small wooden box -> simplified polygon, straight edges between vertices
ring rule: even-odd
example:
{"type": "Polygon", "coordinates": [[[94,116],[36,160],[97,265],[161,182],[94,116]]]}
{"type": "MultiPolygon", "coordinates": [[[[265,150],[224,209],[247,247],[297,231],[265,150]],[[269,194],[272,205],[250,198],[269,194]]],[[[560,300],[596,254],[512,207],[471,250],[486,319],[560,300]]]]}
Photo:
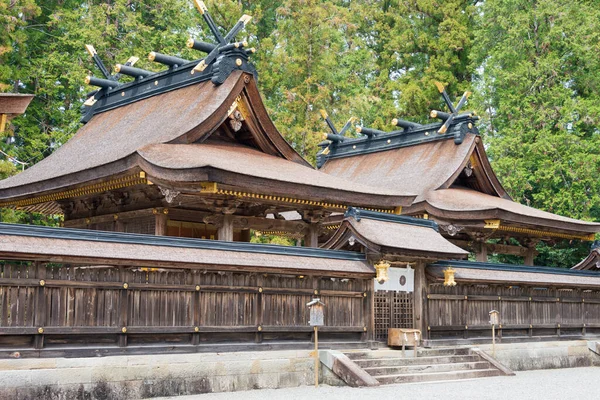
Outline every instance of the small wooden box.
{"type": "Polygon", "coordinates": [[[413,346],[418,347],[420,343],[421,337],[421,331],[416,329],[396,328],[388,328],[388,346],[413,346]]]}

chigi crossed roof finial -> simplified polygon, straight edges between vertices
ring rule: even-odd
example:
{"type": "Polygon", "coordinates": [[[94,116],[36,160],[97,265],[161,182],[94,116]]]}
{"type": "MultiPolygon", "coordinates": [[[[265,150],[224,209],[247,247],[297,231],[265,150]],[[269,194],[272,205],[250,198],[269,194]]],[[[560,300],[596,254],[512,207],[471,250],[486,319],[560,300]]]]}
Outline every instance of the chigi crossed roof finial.
{"type": "Polygon", "coordinates": [[[322,109],[320,113],[322,117],[328,126],[332,133],[324,133],[324,139],[331,141],[339,142],[343,142],[345,137],[346,132],[353,126],[351,125],[359,119],[355,117],[351,117],[345,124],[339,132],[333,123],[330,118],[326,110],[322,109]]]}
{"type": "Polygon", "coordinates": [[[317,167],[320,168],[330,159],[370,153],[411,146],[433,141],[453,139],[456,145],[462,144],[467,134],[480,134],[474,122],[478,119],[474,112],[459,113],[461,109],[465,104],[470,93],[466,91],[456,106],[451,101],[442,83],[436,82],[438,88],[450,110],[451,113],[434,110],[430,113],[430,117],[440,119],[444,122],[431,123],[425,125],[397,118],[392,119],[392,125],[398,129],[388,132],[362,126],[356,127],[356,132],[365,136],[356,138],[345,137],[344,134],[353,121],[349,121],[339,134],[323,110],[322,115],[333,133],[324,135],[326,140],[318,144],[321,149],[316,155],[317,167]]]}
{"type": "Polygon", "coordinates": [[[471,93],[471,92],[466,91],[455,107],[452,102],[443,84],[436,81],[435,84],[438,90],[441,94],[451,113],[434,110],[431,111],[430,116],[433,118],[438,118],[445,121],[439,129],[437,133],[442,134],[446,133],[453,121],[457,122],[460,120],[464,120],[473,116],[470,112],[459,114],[459,112],[466,102],[471,93]]]}
{"type": "Polygon", "coordinates": [[[250,15],[243,15],[229,32],[223,36],[209,13],[207,8],[203,1],[193,0],[215,39],[217,44],[204,42],[191,38],[187,42],[187,46],[207,54],[203,59],[192,61],[152,51],[148,56],[148,60],[167,66],[168,69],[156,73],[139,68],[133,67],[138,57],[132,57],[124,64],[117,64],[114,68],[115,74],[111,74],[102,61],[93,46],[85,45],[96,65],[102,73],[103,79],[91,76],[86,77],[85,82],[100,89],[88,94],[88,98],[85,103],[83,122],[87,122],[95,114],[151,96],[210,79],[216,85],[222,84],[234,70],[241,70],[257,76],[256,69],[248,60],[249,56],[255,52],[255,48],[248,48],[247,41],[235,41],[235,37],[251,20],[250,15]],[[134,82],[120,82],[119,79],[123,74],[134,78],[134,82]]]}

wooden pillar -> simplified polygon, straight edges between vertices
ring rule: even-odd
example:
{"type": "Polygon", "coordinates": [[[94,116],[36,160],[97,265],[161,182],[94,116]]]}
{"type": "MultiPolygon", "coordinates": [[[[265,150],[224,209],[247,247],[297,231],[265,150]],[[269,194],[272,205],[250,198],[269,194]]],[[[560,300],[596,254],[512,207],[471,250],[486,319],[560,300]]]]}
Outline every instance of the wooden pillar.
{"type": "Polygon", "coordinates": [[[305,236],[304,243],[305,247],[310,247],[317,248],[318,246],[318,242],[319,224],[315,223],[311,223],[308,228],[308,232],[305,236]]]}
{"type": "Polygon", "coordinates": [[[423,300],[426,290],[427,280],[426,282],[425,268],[426,266],[424,262],[419,262],[415,265],[414,278],[413,307],[413,325],[415,329],[419,329],[422,333],[422,337],[425,337],[427,327],[424,312],[423,300]]]}
{"type": "MultiPolygon", "coordinates": [[[[40,262],[35,262],[35,266],[37,271],[37,277],[40,283],[35,292],[35,306],[34,310],[35,326],[43,329],[46,325],[46,294],[45,290],[46,266],[40,262]],[[44,281],[44,285],[42,285],[42,281],[44,281]]],[[[35,336],[34,345],[35,349],[42,349],[44,346],[44,335],[41,333],[35,336]]]]}
{"type": "Polygon", "coordinates": [[[227,241],[233,241],[233,215],[229,214],[224,214],[222,221],[221,226],[218,227],[218,240],[227,241]]]}
{"type": "Polygon", "coordinates": [[[241,241],[244,242],[250,242],[251,240],[251,238],[250,229],[242,229],[241,232],[241,241]]]}
{"type": "Polygon", "coordinates": [[[524,259],[524,264],[528,266],[533,266],[534,264],[534,258],[536,254],[536,252],[535,248],[530,248],[532,247],[528,248],[524,259]]]}
{"type": "Polygon", "coordinates": [[[488,261],[488,257],[487,248],[485,241],[477,241],[475,244],[475,249],[476,261],[481,262],[486,262],[488,261]]]}
{"type": "Polygon", "coordinates": [[[114,217],[114,231],[117,232],[125,232],[125,228],[124,224],[121,219],[119,219],[118,215],[115,214],[114,217]]]}
{"type": "Polygon", "coordinates": [[[154,209],[155,219],[155,236],[166,236],[167,232],[167,224],[168,218],[166,209],[154,209]]]}
{"type": "Polygon", "coordinates": [[[118,338],[118,347],[127,347],[127,335],[128,313],[128,298],[127,287],[125,286],[127,278],[127,272],[124,267],[119,267],[119,273],[121,281],[123,284],[121,291],[120,289],[119,310],[119,315],[118,317],[119,325],[121,328],[121,333],[118,338]]]}

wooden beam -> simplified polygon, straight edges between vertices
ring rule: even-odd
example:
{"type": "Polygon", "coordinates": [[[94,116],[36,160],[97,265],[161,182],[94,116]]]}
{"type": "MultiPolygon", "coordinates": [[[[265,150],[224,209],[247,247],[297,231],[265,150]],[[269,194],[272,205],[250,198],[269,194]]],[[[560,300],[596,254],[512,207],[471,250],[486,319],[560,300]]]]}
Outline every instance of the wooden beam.
{"type": "MultiPolygon", "coordinates": [[[[510,245],[495,243],[485,243],[486,249],[488,254],[492,253],[497,254],[512,255],[524,257],[526,256],[529,250],[527,247],[516,245],[510,245]]],[[[461,240],[453,239],[449,239],[450,242],[466,250],[471,251],[476,251],[477,247],[477,243],[473,241],[461,240]]]]}
{"type": "MultiPolygon", "coordinates": [[[[308,228],[308,224],[301,220],[295,220],[291,221],[261,217],[232,215],[233,219],[234,227],[240,227],[244,229],[252,229],[262,231],[282,231],[296,233],[304,232],[308,228]]],[[[206,217],[212,215],[208,213],[200,211],[173,208],[169,210],[169,218],[173,220],[204,223],[206,217]]]]}

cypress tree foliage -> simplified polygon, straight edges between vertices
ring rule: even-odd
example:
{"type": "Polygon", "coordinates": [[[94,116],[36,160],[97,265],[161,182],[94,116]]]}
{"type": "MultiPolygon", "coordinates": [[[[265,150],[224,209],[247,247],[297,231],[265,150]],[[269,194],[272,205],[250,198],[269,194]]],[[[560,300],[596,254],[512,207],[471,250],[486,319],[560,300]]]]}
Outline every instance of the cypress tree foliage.
{"type": "MultiPolygon", "coordinates": [[[[83,46],[91,43],[109,68],[115,64],[124,62],[132,55],[140,57],[138,65],[150,69],[158,69],[145,58],[149,51],[157,50],[187,57],[198,57],[185,47],[189,27],[195,28],[191,20],[201,24],[200,18],[187,0],[177,0],[166,2],[155,0],[134,1],[130,0],[28,0],[19,2],[5,1],[0,2],[1,19],[8,22],[5,28],[9,35],[2,35],[0,41],[0,82],[4,91],[36,94],[25,116],[15,119],[10,129],[0,144],[4,152],[31,165],[41,160],[69,139],[79,127],[80,109],[86,94],[92,88],[84,84],[84,77],[89,74],[100,75],[83,46]]],[[[3,220],[28,222],[29,218],[6,209],[3,213],[3,220]]],[[[5,175],[16,172],[14,168],[6,167],[6,163],[0,167],[5,175]]]]}
{"type": "Polygon", "coordinates": [[[366,11],[363,27],[364,35],[370,38],[369,43],[377,57],[376,80],[373,91],[381,101],[376,114],[371,116],[374,126],[381,128],[388,126],[391,119],[398,115],[420,122],[426,122],[431,109],[446,109],[434,85],[433,81],[439,81],[447,85],[447,90],[451,97],[460,97],[464,92],[471,89],[471,79],[472,75],[469,58],[473,41],[473,31],[475,8],[472,1],[460,0],[449,0],[441,2],[432,0],[400,1],[369,1],[370,5],[366,11]]]}
{"type": "Polygon", "coordinates": [[[318,112],[321,108],[327,109],[335,121],[341,125],[352,115],[361,115],[371,106],[369,100],[369,74],[373,67],[375,57],[358,33],[356,6],[353,2],[345,5],[343,1],[285,0],[276,10],[277,26],[270,36],[258,44],[262,54],[258,69],[263,72],[259,82],[268,106],[277,125],[300,154],[313,162],[317,149],[316,144],[322,140],[321,134],[327,130],[318,112]]]}
{"type": "MultiPolygon", "coordinates": [[[[559,3],[548,0],[526,1],[512,1],[486,0],[482,5],[476,33],[476,49],[473,57],[479,72],[477,86],[479,103],[485,110],[485,131],[492,163],[506,188],[516,201],[551,212],[576,218],[600,220],[600,154],[598,150],[600,146],[600,86],[599,31],[600,11],[596,2],[579,0],[559,3]]],[[[560,245],[566,249],[559,254],[543,245],[539,249],[542,253],[536,261],[556,265],[571,266],[587,253],[587,244],[575,246],[560,245]]]]}

